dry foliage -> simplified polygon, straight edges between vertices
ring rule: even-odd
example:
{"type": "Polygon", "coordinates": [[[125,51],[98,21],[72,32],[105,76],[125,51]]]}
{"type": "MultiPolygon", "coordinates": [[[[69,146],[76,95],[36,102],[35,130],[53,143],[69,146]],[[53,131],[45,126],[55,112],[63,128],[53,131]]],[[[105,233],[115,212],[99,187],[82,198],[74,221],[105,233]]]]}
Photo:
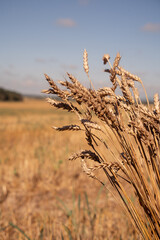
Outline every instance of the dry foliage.
{"type": "MultiPolygon", "coordinates": [[[[72,160],[81,159],[82,169],[88,176],[97,180],[108,189],[110,187],[105,182],[106,177],[112,187],[111,191],[116,199],[121,199],[122,207],[124,207],[135,227],[144,239],[160,239],[160,158],[159,154],[160,148],[160,111],[158,95],[157,93],[154,98],[154,106],[151,107],[147,98],[147,106],[141,103],[138,90],[135,86],[136,81],[144,87],[142,81],[138,76],[132,74],[118,65],[121,58],[118,52],[113,64],[113,68],[109,60],[110,58],[109,54],[104,55],[103,60],[106,65],[108,62],[111,68],[104,71],[109,73],[112,84],[112,88],[106,87],[96,90],[93,87],[89,89],[85,88],[75,77],[68,73],[68,77],[70,81],[60,81],[60,84],[67,89],[63,91],[48,75],[44,75],[50,86],[50,90],[44,90],[43,93],[54,94],[60,97],[61,101],[57,103],[52,99],[46,99],[55,107],[75,113],[79,121],[79,125],[75,124],[53,128],[60,131],[76,130],[84,133],[84,138],[87,142],[89,149],[82,150],[69,158],[72,160]],[[130,197],[129,191],[133,192],[136,202],[135,204],[130,197]],[[115,94],[118,87],[121,91],[121,95],[115,94]]],[[[85,49],[84,54],[84,69],[89,78],[88,55],[85,49]]]]}
{"type": "MultiPolygon", "coordinates": [[[[87,177],[85,173],[79,171],[80,163],[76,160],[76,156],[70,159],[75,161],[66,161],[67,158],[79,149],[79,141],[82,149],[87,149],[87,143],[83,141],[84,131],[65,131],[61,132],[52,130],[51,125],[57,126],[60,124],[68,126],[72,123],[79,124],[75,114],[70,114],[66,111],[54,109],[51,104],[49,107],[44,100],[36,100],[24,99],[23,102],[0,103],[0,207],[0,239],[5,240],[21,240],[28,239],[19,231],[22,230],[30,240],[69,239],[69,234],[75,239],[99,240],[138,239],[138,235],[135,231],[123,210],[119,206],[109,191],[105,191],[105,187],[100,187],[99,183],[87,177]]],[[[85,151],[82,150],[77,154],[89,158],[97,157],[90,151],[85,151]]]]}

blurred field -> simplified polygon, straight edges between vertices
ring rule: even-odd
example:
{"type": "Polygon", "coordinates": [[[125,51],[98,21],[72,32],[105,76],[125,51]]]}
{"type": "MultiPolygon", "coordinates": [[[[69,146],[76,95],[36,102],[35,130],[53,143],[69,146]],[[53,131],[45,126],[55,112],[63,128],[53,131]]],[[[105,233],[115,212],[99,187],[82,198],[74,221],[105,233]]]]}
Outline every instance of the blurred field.
{"type": "Polygon", "coordinates": [[[82,149],[88,148],[84,141],[83,135],[70,132],[59,133],[53,130],[51,126],[61,126],[69,124],[77,123],[75,116],[66,112],[54,109],[43,100],[26,99],[22,102],[10,103],[4,103],[0,102],[0,239],[37,239],[41,240],[58,239],[139,239],[136,233],[124,212],[109,191],[102,189],[98,182],[87,177],[81,170],[80,162],[70,162],[66,159],[73,153],[82,149]]]}

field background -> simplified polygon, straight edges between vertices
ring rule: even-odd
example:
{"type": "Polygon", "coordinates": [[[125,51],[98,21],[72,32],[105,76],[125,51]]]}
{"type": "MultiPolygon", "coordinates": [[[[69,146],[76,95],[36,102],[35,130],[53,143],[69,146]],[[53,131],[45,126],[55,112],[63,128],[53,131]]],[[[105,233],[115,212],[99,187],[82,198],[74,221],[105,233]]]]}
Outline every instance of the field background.
{"type": "Polygon", "coordinates": [[[84,141],[84,136],[74,132],[57,132],[50,127],[55,126],[61,126],[78,122],[74,115],[60,110],[55,110],[44,100],[26,99],[22,102],[12,103],[0,102],[0,239],[40,239],[102,239],[139,239],[129,219],[109,190],[102,188],[99,183],[94,180],[89,178],[82,172],[80,161],[70,162],[67,160],[70,155],[80,150],[89,148],[84,141]]]}

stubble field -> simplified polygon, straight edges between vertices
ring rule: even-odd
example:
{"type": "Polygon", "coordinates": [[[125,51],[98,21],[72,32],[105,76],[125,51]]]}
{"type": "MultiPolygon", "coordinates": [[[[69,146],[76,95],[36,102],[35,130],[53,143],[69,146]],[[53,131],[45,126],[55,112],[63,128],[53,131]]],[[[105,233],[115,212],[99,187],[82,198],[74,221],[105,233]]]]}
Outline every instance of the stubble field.
{"type": "Polygon", "coordinates": [[[0,239],[32,239],[40,240],[59,239],[106,239],[110,240],[115,239],[139,239],[126,214],[109,190],[109,183],[107,190],[101,187],[99,183],[85,175],[81,169],[81,165],[79,161],[70,162],[66,159],[73,153],[79,150],[88,148],[83,135],[70,132],[59,133],[53,130],[52,126],[61,126],[78,122],[73,113],[73,115],[63,111],[54,109],[43,100],[26,99],[22,102],[16,103],[0,103],[0,239]]]}

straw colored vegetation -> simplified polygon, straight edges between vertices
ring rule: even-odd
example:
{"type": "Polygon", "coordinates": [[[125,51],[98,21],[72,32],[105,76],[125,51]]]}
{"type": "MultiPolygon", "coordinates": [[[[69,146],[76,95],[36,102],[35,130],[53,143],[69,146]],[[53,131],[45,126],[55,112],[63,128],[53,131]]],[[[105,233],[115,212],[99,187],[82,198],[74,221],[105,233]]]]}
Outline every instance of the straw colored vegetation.
{"type": "Polygon", "coordinates": [[[104,64],[109,64],[111,68],[105,70],[110,76],[112,87],[106,87],[96,90],[89,76],[88,54],[85,49],[84,56],[84,69],[90,81],[90,89],[85,88],[75,77],[68,73],[69,81],[59,81],[63,88],[59,87],[49,76],[45,76],[51,88],[42,92],[58,95],[62,99],[58,101],[51,98],[47,98],[49,105],[43,100],[26,100],[21,103],[0,103],[0,205],[1,209],[0,222],[0,239],[28,239],[32,240],[53,239],[104,239],[108,240],[127,239],[159,239],[160,235],[160,193],[159,138],[160,134],[159,123],[159,101],[157,93],[154,98],[154,106],[144,106],[141,102],[135,83],[143,85],[140,78],[119,67],[120,57],[118,53],[112,65],[109,61],[110,57],[107,53],[103,58],[104,64]],[[117,96],[117,87],[121,90],[122,94],[117,96]]]}
{"type": "Polygon", "coordinates": [[[57,102],[50,98],[47,99],[50,104],[56,108],[60,108],[76,115],[80,124],[71,123],[73,124],[53,128],[58,131],[75,131],[84,133],[84,139],[87,143],[88,147],[72,155],[69,159],[71,161],[80,159],[83,171],[90,177],[96,180],[107,189],[109,189],[108,185],[112,186],[111,192],[126,211],[135,228],[143,239],[160,239],[160,142],[160,107],[158,93],[154,97],[154,107],[150,106],[145,89],[141,80],[138,76],[132,74],[119,66],[121,57],[118,52],[112,66],[110,62],[110,57],[108,53],[103,56],[104,64],[108,64],[110,68],[105,70],[110,76],[112,87],[106,87],[96,90],[95,89],[89,75],[88,55],[86,50],[84,50],[83,63],[84,69],[90,81],[90,89],[85,88],[74,76],[68,73],[68,80],[58,82],[67,90],[62,90],[48,75],[44,75],[50,86],[50,90],[44,90],[43,93],[55,94],[61,98],[61,102],[57,102]],[[147,100],[147,107],[142,103],[139,94],[138,89],[135,85],[136,82],[142,86],[147,100]],[[117,88],[121,90],[121,95],[116,93],[117,88]],[[134,202],[130,196],[131,191],[134,197],[134,202]],[[106,178],[110,183],[104,182],[106,178]],[[74,105],[73,99],[78,105],[74,105]]]}
{"type": "Polygon", "coordinates": [[[125,213],[119,206],[111,194],[93,180],[88,178],[81,170],[81,166],[79,162],[69,162],[67,158],[80,148],[87,149],[87,144],[83,141],[84,133],[75,135],[75,132],[57,132],[51,128],[53,124],[57,126],[66,124],[69,125],[73,122],[78,124],[77,117],[62,110],[54,110],[53,107],[48,105],[45,100],[34,100],[26,99],[22,102],[1,102],[0,105],[0,239],[5,240],[29,239],[34,240],[69,239],[136,239],[137,234],[131,224],[127,219],[125,213]]]}

